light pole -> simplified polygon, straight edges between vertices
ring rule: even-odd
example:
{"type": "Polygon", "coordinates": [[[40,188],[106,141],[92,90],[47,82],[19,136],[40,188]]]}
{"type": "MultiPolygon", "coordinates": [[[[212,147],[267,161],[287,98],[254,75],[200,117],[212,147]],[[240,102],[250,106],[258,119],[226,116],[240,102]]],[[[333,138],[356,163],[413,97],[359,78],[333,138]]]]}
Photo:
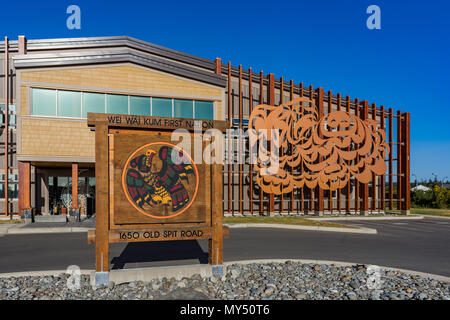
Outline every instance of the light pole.
{"type": "Polygon", "coordinates": [[[417,176],[414,174],[411,175],[415,177],[415,186],[413,187],[417,187],[417,176]]]}

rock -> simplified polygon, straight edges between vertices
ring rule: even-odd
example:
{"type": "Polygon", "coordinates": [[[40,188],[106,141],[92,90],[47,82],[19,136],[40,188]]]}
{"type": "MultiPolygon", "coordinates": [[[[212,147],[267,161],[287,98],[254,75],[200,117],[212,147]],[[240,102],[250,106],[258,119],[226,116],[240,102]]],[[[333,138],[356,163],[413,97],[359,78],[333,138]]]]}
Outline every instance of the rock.
{"type": "Polygon", "coordinates": [[[190,288],[178,288],[174,290],[165,295],[165,296],[161,297],[162,300],[210,300],[210,297],[204,293],[190,288]]]}
{"type": "Polygon", "coordinates": [[[450,286],[446,283],[435,280],[393,271],[379,270],[383,278],[375,291],[365,285],[367,281],[366,268],[362,266],[352,267],[341,267],[329,265],[303,264],[292,261],[288,263],[255,263],[246,265],[236,264],[227,267],[228,273],[223,277],[213,277],[204,279],[199,275],[179,280],[175,278],[156,280],[150,282],[136,281],[117,285],[111,281],[106,287],[96,288],[90,287],[90,278],[83,275],[80,280],[80,290],[70,290],[67,286],[68,275],[64,274],[51,277],[39,277],[39,276],[0,278],[0,299],[20,300],[31,299],[100,300],[143,299],[245,299],[249,300],[268,299],[295,299],[299,300],[310,299],[386,300],[410,299],[431,300],[445,300],[450,298],[450,286]]]}
{"type": "Polygon", "coordinates": [[[346,295],[347,296],[349,300],[357,300],[357,296],[356,293],[352,292],[347,292],[346,295]]]}
{"type": "Polygon", "coordinates": [[[231,277],[232,279],[236,279],[240,274],[240,271],[235,269],[232,269],[231,272],[231,277]]]}
{"type": "Polygon", "coordinates": [[[428,298],[428,295],[424,293],[420,293],[419,295],[419,299],[424,300],[428,298]]]}
{"type": "Polygon", "coordinates": [[[154,283],[150,286],[152,286],[152,290],[157,291],[159,290],[161,286],[159,284],[155,283],[154,283]]]}
{"type": "Polygon", "coordinates": [[[275,291],[275,288],[271,286],[267,287],[265,291],[264,290],[264,294],[267,296],[271,296],[275,291]]]}

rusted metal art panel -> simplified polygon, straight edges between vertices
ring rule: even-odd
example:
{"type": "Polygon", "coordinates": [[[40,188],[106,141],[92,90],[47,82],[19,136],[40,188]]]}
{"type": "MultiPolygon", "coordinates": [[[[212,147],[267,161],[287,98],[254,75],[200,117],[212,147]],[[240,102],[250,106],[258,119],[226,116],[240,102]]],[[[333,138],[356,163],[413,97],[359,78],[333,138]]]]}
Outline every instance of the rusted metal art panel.
{"type": "MultiPolygon", "coordinates": [[[[290,192],[295,188],[306,186],[311,189],[318,187],[322,190],[334,190],[345,187],[352,176],[359,182],[367,184],[372,179],[372,174],[381,175],[386,171],[387,167],[384,159],[390,148],[385,143],[386,134],[372,118],[363,120],[345,111],[338,111],[332,112],[320,118],[319,112],[310,98],[300,97],[279,106],[259,105],[253,109],[249,122],[251,144],[260,141],[271,141],[270,130],[279,130],[278,147],[287,149],[289,145],[293,145],[293,154],[286,153],[279,157],[278,169],[276,173],[270,172],[269,164],[259,160],[254,166],[256,172],[256,181],[260,188],[266,193],[277,195],[290,192]],[[303,162],[303,174],[292,175],[291,168],[299,166],[303,162]],[[301,103],[308,103],[302,109],[300,114],[301,103]],[[353,161],[350,165],[349,161],[359,158],[359,161],[353,161]],[[327,127],[332,127],[330,132],[327,127]],[[347,151],[350,146],[352,151],[347,151]]],[[[265,153],[270,159],[271,153],[269,148],[264,149],[264,145],[259,145],[259,151],[265,153]]]]}

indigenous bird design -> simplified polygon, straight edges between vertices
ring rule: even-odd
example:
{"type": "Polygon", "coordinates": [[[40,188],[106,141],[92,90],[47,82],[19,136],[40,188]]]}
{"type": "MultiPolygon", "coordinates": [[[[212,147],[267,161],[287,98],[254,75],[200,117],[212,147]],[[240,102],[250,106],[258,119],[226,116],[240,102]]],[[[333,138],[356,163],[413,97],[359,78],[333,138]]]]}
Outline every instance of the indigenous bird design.
{"type": "Polygon", "coordinates": [[[134,158],[130,161],[130,167],[127,172],[126,177],[126,183],[129,194],[135,203],[141,208],[146,204],[152,206],[162,204],[167,206],[172,205],[172,211],[175,212],[186,206],[189,202],[189,195],[183,183],[184,182],[189,183],[189,175],[195,175],[193,167],[180,150],[179,154],[180,164],[175,164],[172,160],[171,156],[173,148],[166,146],[162,146],[158,153],[150,148],[146,153],[134,158]],[[161,169],[156,172],[152,172],[152,165],[154,169],[154,160],[157,155],[162,163],[161,169]]]}

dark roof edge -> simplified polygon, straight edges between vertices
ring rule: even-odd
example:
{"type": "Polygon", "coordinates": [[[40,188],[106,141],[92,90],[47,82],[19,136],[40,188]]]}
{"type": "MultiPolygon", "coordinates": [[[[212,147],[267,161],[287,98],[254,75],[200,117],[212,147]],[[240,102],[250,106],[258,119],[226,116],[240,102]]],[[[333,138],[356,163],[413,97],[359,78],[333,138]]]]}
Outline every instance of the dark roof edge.
{"type": "MultiPolygon", "coordinates": [[[[106,48],[120,46],[124,46],[174,60],[210,70],[214,70],[215,66],[215,62],[211,60],[188,54],[144,41],[127,36],[110,36],[106,37],[95,37],[73,38],[38,39],[27,39],[27,51],[30,52],[40,50],[82,49],[85,48],[106,48]]],[[[10,47],[10,51],[14,52],[18,50],[18,41],[16,40],[9,41],[10,47]]],[[[0,52],[4,50],[4,40],[0,44],[0,52]]]]}
{"type": "Polygon", "coordinates": [[[104,50],[75,52],[50,53],[18,55],[13,57],[15,69],[26,68],[66,66],[85,65],[96,64],[129,62],[148,67],[161,71],[222,87],[226,87],[226,77],[180,63],[140,53],[130,49],[123,49],[119,50],[104,50]]]}

